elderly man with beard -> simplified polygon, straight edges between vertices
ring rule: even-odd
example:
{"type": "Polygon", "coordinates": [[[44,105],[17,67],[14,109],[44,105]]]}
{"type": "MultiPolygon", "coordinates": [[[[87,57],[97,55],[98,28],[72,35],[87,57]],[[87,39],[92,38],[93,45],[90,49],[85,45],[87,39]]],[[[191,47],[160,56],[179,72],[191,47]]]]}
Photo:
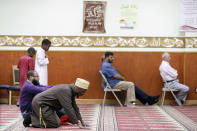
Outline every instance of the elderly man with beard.
{"type": "Polygon", "coordinates": [[[23,124],[26,127],[28,127],[30,123],[31,125],[31,119],[30,115],[32,110],[32,108],[31,104],[34,97],[35,96],[39,93],[44,91],[51,87],[52,86],[43,86],[39,84],[39,77],[37,72],[33,70],[32,70],[27,73],[27,79],[24,84],[22,90],[20,94],[20,109],[24,119],[23,124]]]}
{"type": "Polygon", "coordinates": [[[57,115],[56,111],[61,109],[62,107],[70,119],[70,121],[73,125],[77,125],[79,128],[83,128],[87,126],[82,119],[80,112],[75,100],[75,97],[78,97],[84,95],[88,88],[89,84],[89,82],[78,77],[75,83],[76,84],[63,84],[55,86],[35,96],[32,102],[32,113],[31,118],[33,127],[42,128],[42,127],[47,128],[56,128],[60,126],[60,120],[57,115]]]}

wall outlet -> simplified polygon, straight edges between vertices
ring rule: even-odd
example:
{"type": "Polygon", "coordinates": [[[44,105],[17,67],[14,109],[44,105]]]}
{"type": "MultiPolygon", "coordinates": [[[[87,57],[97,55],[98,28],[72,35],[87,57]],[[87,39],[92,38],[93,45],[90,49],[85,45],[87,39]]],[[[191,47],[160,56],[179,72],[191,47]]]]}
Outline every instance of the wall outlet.
{"type": "Polygon", "coordinates": [[[195,88],[195,92],[197,93],[197,88],[195,88]]]}

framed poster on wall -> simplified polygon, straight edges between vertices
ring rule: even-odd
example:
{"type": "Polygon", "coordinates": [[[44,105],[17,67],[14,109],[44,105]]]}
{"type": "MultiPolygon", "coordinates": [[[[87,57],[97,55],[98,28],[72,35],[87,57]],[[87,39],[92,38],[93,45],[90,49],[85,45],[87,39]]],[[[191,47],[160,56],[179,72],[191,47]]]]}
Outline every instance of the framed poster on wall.
{"type": "Polygon", "coordinates": [[[105,10],[106,2],[104,1],[84,1],[83,19],[83,32],[88,33],[105,33],[106,31],[105,32],[104,22],[105,10]]]}
{"type": "Polygon", "coordinates": [[[180,31],[195,31],[196,33],[197,29],[197,0],[182,0],[180,1],[181,3],[180,7],[181,11],[181,20],[180,31]]]}
{"type": "Polygon", "coordinates": [[[136,4],[129,4],[123,3],[125,4],[121,4],[120,7],[120,29],[136,29],[138,24],[138,5],[136,4]]]}

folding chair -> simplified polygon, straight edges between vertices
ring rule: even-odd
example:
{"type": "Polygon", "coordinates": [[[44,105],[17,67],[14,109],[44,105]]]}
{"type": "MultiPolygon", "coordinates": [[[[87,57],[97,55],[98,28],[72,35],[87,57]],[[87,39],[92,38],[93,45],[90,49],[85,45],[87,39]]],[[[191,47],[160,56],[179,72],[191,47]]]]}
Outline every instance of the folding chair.
{"type": "Polygon", "coordinates": [[[174,93],[174,92],[179,91],[175,89],[171,89],[168,83],[165,79],[163,74],[160,74],[162,78],[164,83],[164,87],[162,89],[162,95],[161,106],[163,106],[165,100],[165,96],[166,92],[171,92],[171,93],[173,96],[176,102],[179,106],[182,106],[182,104],[177,98],[174,93]]]}
{"type": "Polygon", "coordinates": [[[104,87],[102,88],[104,88],[104,92],[105,92],[103,101],[102,106],[103,108],[105,103],[107,92],[109,92],[109,91],[113,93],[113,94],[120,105],[122,107],[123,106],[119,99],[116,95],[115,92],[121,92],[121,90],[119,89],[115,89],[111,88],[111,87],[108,82],[106,78],[102,72],[101,69],[99,72],[102,78],[102,82],[104,87]]]}

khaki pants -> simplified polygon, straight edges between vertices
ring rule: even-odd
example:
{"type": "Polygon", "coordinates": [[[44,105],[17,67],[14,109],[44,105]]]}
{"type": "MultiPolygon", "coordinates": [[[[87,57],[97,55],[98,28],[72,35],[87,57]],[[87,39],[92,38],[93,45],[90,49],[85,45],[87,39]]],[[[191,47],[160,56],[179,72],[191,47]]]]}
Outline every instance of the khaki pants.
{"type": "Polygon", "coordinates": [[[128,103],[134,101],[136,101],[135,93],[135,89],[134,84],[133,82],[125,81],[121,81],[115,85],[114,89],[118,89],[122,90],[127,91],[127,94],[125,102],[128,103]]]}

